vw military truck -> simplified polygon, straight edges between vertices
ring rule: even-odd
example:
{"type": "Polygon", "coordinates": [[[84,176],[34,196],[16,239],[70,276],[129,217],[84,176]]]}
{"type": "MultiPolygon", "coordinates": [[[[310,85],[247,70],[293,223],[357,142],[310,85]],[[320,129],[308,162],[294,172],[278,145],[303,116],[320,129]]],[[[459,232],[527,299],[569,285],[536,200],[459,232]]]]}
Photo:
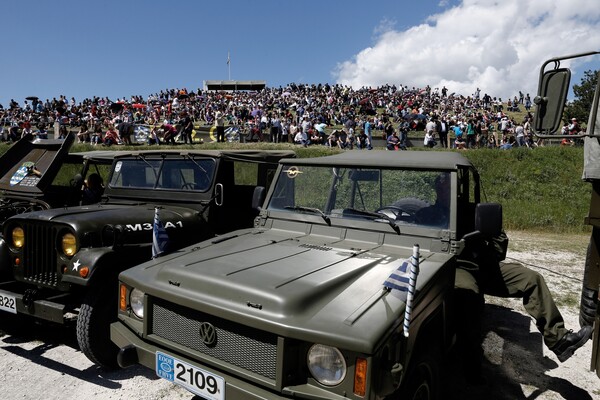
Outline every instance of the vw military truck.
{"type": "Polygon", "coordinates": [[[118,321],[111,325],[111,339],[119,348],[118,362],[121,367],[141,364],[155,371],[157,376],[177,384],[203,398],[224,400],[280,399],[433,399],[440,394],[442,359],[456,339],[454,279],[458,256],[464,251],[471,236],[501,233],[501,207],[497,204],[481,203],[479,175],[471,162],[458,152],[406,152],[399,156],[393,152],[366,152],[349,152],[317,158],[282,160],[253,228],[236,231],[186,247],[123,272],[119,278],[118,321]],[[412,285],[406,270],[419,270],[412,285]]]}

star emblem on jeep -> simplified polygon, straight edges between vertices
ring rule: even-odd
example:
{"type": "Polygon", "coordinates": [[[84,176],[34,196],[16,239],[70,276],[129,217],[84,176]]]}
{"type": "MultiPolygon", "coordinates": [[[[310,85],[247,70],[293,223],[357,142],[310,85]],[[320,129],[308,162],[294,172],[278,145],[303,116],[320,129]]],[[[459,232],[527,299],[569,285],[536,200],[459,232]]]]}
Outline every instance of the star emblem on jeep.
{"type": "Polygon", "coordinates": [[[211,324],[207,322],[202,322],[199,327],[200,339],[205,345],[211,347],[216,343],[217,337],[216,331],[215,327],[211,324]]]}

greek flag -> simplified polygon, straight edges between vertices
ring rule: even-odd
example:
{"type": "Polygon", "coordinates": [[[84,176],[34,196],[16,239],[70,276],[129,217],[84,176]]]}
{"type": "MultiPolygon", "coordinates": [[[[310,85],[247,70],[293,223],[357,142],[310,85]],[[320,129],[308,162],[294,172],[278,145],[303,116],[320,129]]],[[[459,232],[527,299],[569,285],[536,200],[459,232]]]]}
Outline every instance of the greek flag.
{"type": "Polygon", "coordinates": [[[166,252],[169,245],[169,238],[165,228],[163,224],[160,219],[159,211],[159,207],[155,207],[155,212],[153,224],[153,230],[152,253],[152,258],[158,257],[162,255],[166,252]]]}
{"type": "Polygon", "coordinates": [[[409,260],[403,260],[400,265],[384,282],[384,286],[390,289],[400,291],[393,293],[404,301],[406,301],[407,296],[409,289],[410,282],[409,273],[410,272],[409,265],[410,267],[409,260]]]}
{"type": "Polygon", "coordinates": [[[404,301],[405,301],[405,312],[403,326],[404,336],[408,337],[414,298],[417,279],[419,272],[419,260],[420,256],[419,245],[414,245],[412,257],[408,260],[403,261],[397,269],[388,277],[384,283],[384,287],[388,288],[392,293],[404,301]]]}

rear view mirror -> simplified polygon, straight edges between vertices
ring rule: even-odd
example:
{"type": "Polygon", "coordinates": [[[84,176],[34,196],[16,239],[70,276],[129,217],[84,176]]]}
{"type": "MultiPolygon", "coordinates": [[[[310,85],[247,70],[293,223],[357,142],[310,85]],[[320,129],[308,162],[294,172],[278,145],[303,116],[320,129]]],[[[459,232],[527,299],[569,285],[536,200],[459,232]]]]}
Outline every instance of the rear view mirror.
{"type": "Polygon", "coordinates": [[[560,128],[563,111],[565,105],[570,84],[571,73],[569,69],[565,68],[557,68],[550,70],[544,72],[542,67],[537,95],[534,100],[536,107],[535,118],[533,126],[536,134],[547,135],[556,133],[560,128]]]}

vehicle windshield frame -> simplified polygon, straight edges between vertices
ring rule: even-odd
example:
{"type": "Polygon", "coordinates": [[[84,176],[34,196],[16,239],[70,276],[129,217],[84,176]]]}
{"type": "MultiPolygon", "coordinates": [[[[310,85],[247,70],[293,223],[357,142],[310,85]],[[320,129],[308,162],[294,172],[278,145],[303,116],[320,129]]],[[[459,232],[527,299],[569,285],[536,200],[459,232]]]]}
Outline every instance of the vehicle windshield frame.
{"type": "Polygon", "coordinates": [[[217,163],[214,158],[168,157],[161,158],[151,157],[128,157],[115,160],[109,180],[108,187],[116,190],[127,189],[170,191],[205,192],[210,190],[213,181],[217,170],[217,163]]]}
{"type": "Polygon", "coordinates": [[[281,167],[266,207],[267,211],[271,213],[283,212],[285,217],[297,218],[305,220],[313,215],[330,224],[342,224],[363,221],[386,223],[395,228],[408,226],[446,230],[450,229],[452,209],[456,206],[453,194],[452,180],[455,175],[452,170],[405,168],[378,166],[367,167],[363,166],[357,167],[326,165],[302,165],[286,164],[281,167]],[[445,204],[438,203],[436,187],[438,180],[444,180],[446,187],[438,190],[445,193],[445,204]]]}

